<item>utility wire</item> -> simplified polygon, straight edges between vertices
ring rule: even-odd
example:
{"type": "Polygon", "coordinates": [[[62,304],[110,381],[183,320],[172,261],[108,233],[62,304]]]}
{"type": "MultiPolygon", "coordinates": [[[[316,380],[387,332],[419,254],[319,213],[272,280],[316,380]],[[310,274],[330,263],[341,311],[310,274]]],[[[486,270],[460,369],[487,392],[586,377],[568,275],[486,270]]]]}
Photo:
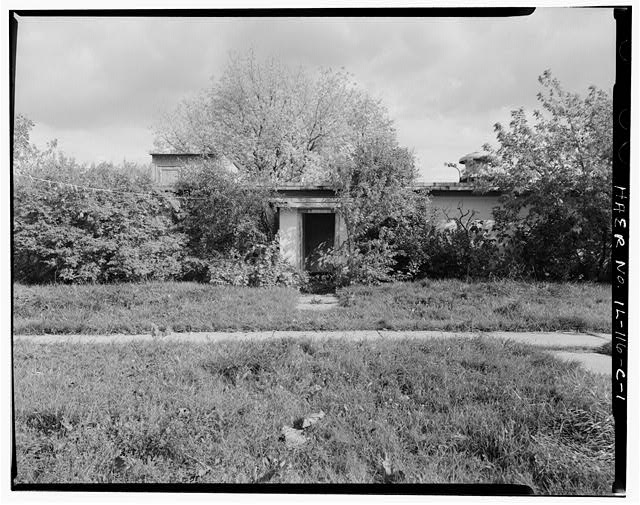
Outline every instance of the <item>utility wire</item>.
{"type": "Polygon", "coordinates": [[[46,182],[50,186],[53,184],[70,187],[76,191],[79,189],[84,189],[96,192],[104,192],[116,194],[129,194],[148,197],[157,196],[163,196],[168,199],[203,200],[209,200],[205,197],[195,197],[174,195],[168,196],[166,194],[158,193],[149,193],[129,191],[116,190],[104,188],[99,188],[81,185],[43,178],[33,176],[30,174],[15,170],[16,175],[27,177],[31,180],[41,182],[46,182]]]}

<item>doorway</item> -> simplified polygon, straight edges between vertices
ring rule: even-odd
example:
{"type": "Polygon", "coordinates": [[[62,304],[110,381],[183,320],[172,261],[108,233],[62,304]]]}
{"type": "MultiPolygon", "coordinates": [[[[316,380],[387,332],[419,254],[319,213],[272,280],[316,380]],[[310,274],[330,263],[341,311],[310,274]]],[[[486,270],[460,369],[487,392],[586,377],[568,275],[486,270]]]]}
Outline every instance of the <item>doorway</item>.
{"type": "Polygon", "coordinates": [[[320,213],[303,213],[303,264],[305,270],[312,273],[317,272],[323,272],[327,269],[319,264],[320,254],[328,251],[334,246],[335,228],[335,213],[331,212],[324,212],[320,213]]]}

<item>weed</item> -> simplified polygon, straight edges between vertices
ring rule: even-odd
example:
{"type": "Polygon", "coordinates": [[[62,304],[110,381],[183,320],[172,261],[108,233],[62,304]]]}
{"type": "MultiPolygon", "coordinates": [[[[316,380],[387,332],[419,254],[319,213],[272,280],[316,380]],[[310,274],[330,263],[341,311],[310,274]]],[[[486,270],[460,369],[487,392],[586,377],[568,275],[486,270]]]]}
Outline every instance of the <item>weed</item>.
{"type": "Polygon", "coordinates": [[[26,426],[36,430],[46,435],[51,435],[55,433],[63,433],[65,430],[64,421],[61,415],[62,414],[50,412],[34,412],[26,417],[25,422],[26,426]]]}
{"type": "Polygon", "coordinates": [[[44,345],[18,341],[14,346],[15,380],[17,482],[335,482],[520,482],[531,486],[536,493],[565,494],[608,494],[613,476],[613,420],[610,413],[609,381],[521,344],[479,338],[423,341],[406,340],[354,342],[332,340],[312,341],[225,342],[214,345],[155,343],[115,346],[44,345]],[[278,439],[284,425],[304,429],[305,443],[292,450],[278,439]],[[323,412],[312,425],[303,421],[323,412]]]}
{"type": "MultiPolygon", "coordinates": [[[[339,306],[329,312],[295,310],[298,291],[292,288],[255,288],[205,285],[196,283],[178,282],[105,285],[86,285],[14,286],[14,330],[16,334],[70,333],[80,334],[149,333],[155,328],[159,331],[243,331],[276,330],[358,330],[387,329],[469,331],[509,330],[514,331],[610,331],[611,286],[602,284],[560,284],[506,281],[465,283],[457,280],[431,280],[411,283],[394,283],[377,286],[351,286],[338,290],[339,306]]],[[[311,303],[319,303],[320,298],[314,298],[311,303]]]]}
{"type": "Polygon", "coordinates": [[[505,305],[498,307],[492,310],[496,314],[504,316],[510,316],[512,317],[517,314],[521,312],[522,305],[520,300],[510,302],[505,305]]]}
{"type": "Polygon", "coordinates": [[[609,341],[594,350],[595,352],[611,356],[612,354],[612,341],[609,341]]]}

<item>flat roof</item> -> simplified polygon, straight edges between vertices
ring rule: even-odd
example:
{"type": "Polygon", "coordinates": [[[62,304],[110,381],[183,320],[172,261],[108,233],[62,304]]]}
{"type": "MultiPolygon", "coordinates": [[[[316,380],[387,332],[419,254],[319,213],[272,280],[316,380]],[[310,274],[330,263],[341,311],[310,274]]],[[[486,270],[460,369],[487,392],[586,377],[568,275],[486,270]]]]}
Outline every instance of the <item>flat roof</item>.
{"type": "Polygon", "coordinates": [[[209,156],[213,154],[214,153],[170,153],[154,152],[150,152],[148,153],[152,156],[209,156]]]}
{"type": "MultiPolygon", "coordinates": [[[[460,182],[417,182],[412,185],[416,189],[424,189],[432,191],[478,191],[478,187],[474,183],[460,182]]],[[[303,191],[326,190],[335,190],[330,184],[285,184],[276,187],[276,191],[303,191]]],[[[489,192],[498,190],[491,188],[489,192]]]]}
{"type": "Polygon", "coordinates": [[[280,191],[281,190],[335,190],[331,185],[327,183],[323,184],[317,184],[295,183],[289,183],[277,186],[276,185],[276,190],[280,191]]]}

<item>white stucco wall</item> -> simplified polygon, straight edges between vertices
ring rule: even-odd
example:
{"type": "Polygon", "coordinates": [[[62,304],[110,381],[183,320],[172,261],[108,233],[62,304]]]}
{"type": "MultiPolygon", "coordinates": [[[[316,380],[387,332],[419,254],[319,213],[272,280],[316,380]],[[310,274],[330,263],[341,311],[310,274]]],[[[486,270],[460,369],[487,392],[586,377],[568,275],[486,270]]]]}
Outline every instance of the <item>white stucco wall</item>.
{"type": "MultiPolygon", "coordinates": [[[[297,268],[302,268],[302,213],[312,211],[331,211],[336,208],[318,204],[312,210],[311,205],[307,207],[279,207],[279,236],[280,250],[284,259],[297,268]]],[[[459,194],[434,195],[430,196],[436,219],[443,225],[448,222],[445,212],[452,219],[459,216],[458,206],[462,207],[463,211],[470,210],[475,210],[474,219],[485,220],[493,220],[492,209],[499,205],[499,195],[473,195],[461,193],[459,194]]],[[[336,214],[336,227],[335,244],[339,245],[346,240],[346,228],[343,220],[338,210],[336,214]]]]}
{"type": "MultiPolygon", "coordinates": [[[[302,214],[310,209],[294,208],[279,208],[279,238],[280,250],[284,259],[297,268],[302,268],[302,214]]],[[[337,211],[335,214],[335,231],[334,244],[339,245],[346,240],[346,227],[344,221],[337,211]]]]}
{"type": "Polygon", "coordinates": [[[157,181],[159,185],[164,186],[170,186],[174,184],[178,181],[179,175],[179,168],[158,167],[157,177],[157,181]]]}
{"type": "Polygon", "coordinates": [[[298,209],[279,208],[279,234],[280,250],[284,259],[297,268],[300,268],[300,250],[301,252],[299,221],[298,209]]]}
{"type": "Polygon", "coordinates": [[[493,219],[492,209],[499,205],[499,195],[453,195],[431,195],[431,199],[432,205],[436,211],[435,216],[438,221],[445,223],[447,220],[445,213],[451,218],[459,216],[458,206],[461,205],[464,212],[471,209],[476,212],[474,219],[486,220],[493,219]]]}

